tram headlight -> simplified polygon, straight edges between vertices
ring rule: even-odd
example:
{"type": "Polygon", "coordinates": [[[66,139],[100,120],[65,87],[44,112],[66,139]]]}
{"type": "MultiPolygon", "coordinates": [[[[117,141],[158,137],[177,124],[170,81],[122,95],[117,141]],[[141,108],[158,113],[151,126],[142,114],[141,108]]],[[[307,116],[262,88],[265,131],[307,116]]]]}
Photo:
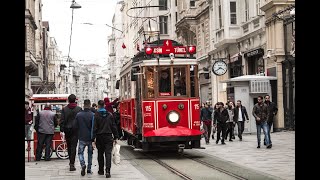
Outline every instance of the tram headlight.
{"type": "Polygon", "coordinates": [[[179,122],[180,118],[180,114],[179,113],[175,111],[172,111],[167,114],[167,119],[169,122],[170,123],[175,124],[179,122]]]}

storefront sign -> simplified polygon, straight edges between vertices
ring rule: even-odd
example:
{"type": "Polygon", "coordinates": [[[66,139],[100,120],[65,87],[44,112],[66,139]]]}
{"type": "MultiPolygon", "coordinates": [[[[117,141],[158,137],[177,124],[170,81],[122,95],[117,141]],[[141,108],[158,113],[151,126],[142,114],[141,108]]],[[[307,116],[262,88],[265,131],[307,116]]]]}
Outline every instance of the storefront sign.
{"type": "Polygon", "coordinates": [[[244,54],[244,57],[250,57],[260,55],[262,56],[264,54],[264,50],[261,48],[257,49],[256,49],[252,51],[248,51],[250,52],[244,54]]]}

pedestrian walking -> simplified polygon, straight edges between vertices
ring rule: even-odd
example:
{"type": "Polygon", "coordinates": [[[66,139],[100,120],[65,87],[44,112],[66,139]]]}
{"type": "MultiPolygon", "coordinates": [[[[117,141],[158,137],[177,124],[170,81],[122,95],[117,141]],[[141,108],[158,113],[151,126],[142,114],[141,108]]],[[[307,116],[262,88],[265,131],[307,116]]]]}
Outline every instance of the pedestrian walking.
{"type": "Polygon", "coordinates": [[[214,124],[216,124],[217,128],[217,138],[216,143],[217,145],[219,141],[221,136],[221,144],[225,145],[224,139],[226,135],[225,136],[227,126],[226,122],[229,118],[229,116],[228,112],[224,107],[224,103],[220,102],[218,102],[219,107],[214,113],[214,124]],[[222,133],[222,137],[221,135],[222,133]]]}
{"type": "Polygon", "coordinates": [[[228,112],[229,116],[229,119],[227,121],[227,128],[225,140],[226,138],[227,140],[228,134],[230,134],[229,137],[229,141],[233,141],[232,138],[234,136],[233,132],[234,134],[234,128],[235,122],[233,120],[234,114],[234,110],[235,108],[233,102],[229,101],[227,104],[226,108],[228,112]]]}
{"type": "Polygon", "coordinates": [[[244,123],[247,118],[247,122],[249,121],[249,117],[246,109],[245,106],[242,105],[241,100],[237,100],[237,104],[235,109],[234,110],[234,120],[237,124],[238,128],[238,136],[240,141],[242,141],[242,133],[243,135],[245,125],[244,124],[244,123]]]}
{"type": "Polygon", "coordinates": [[[272,147],[269,140],[268,126],[267,122],[269,115],[268,106],[264,103],[263,102],[263,98],[264,97],[260,96],[257,98],[259,102],[254,105],[252,113],[256,120],[257,134],[257,138],[258,144],[257,148],[260,148],[261,136],[261,129],[263,129],[263,130],[265,137],[267,148],[271,148],[272,147]]]}
{"type": "Polygon", "coordinates": [[[75,161],[77,142],[78,144],[78,131],[79,130],[74,127],[75,122],[75,118],[77,114],[77,113],[81,111],[81,107],[78,106],[76,102],[76,95],[72,94],[68,96],[68,100],[69,104],[62,109],[61,113],[60,132],[65,134],[69,159],[69,160],[70,171],[75,171],[76,169],[74,165],[75,161]]]}
{"type": "Polygon", "coordinates": [[[95,113],[97,109],[97,107],[96,103],[92,103],[92,107],[90,108],[93,113],[95,113]]]}
{"type": "Polygon", "coordinates": [[[209,103],[206,103],[204,108],[202,108],[200,112],[201,122],[203,123],[203,127],[205,131],[204,134],[205,140],[207,145],[208,144],[209,144],[210,137],[211,133],[212,123],[212,110],[213,112],[212,108],[209,107],[209,103]]]}
{"type": "Polygon", "coordinates": [[[106,178],[111,178],[111,171],[110,173],[111,165],[111,154],[113,146],[113,145],[119,137],[118,136],[117,128],[112,114],[105,109],[104,104],[105,102],[102,100],[99,101],[98,102],[98,107],[97,114],[96,112],[94,118],[95,120],[94,125],[93,140],[93,144],[94,148],[96,145],[98,152],[98,161],[99,167],[98,174],[100,175],[104,175],[104,163],[105,165],[106,178]]]}
{"type": "MultiPolygon", "coordinates": [[[[29,105],[29,102],[27,101],[25,101],[25,136],[26,140],[31,140],[32,131],[31,129],[33,122],[33,113],[29,105]]],[[[29,145],[28,148],[25,150],[29,151],[30,149],[29,145]]]]}
{"type": "Polygon", "coordinates": [[[117,98],[113,101],[111,103],[108,97],[105,97],[104,100],[105,105],[105,109],[113,115],[114,112],[113,107],[118,101],[118,98],[117,98]]]}
{"type": "Polygon", "coordinates": [[[45,110],[40,111],[37,116],[35,122],[35,129],[37,133],[37,140],[38,140],[36,152],[36,161],[40,161],[42,154],[43,145],[45,144],[45,161],[50,161],[50,150],[54,133],[54,129],[58,124],[58,122],[56,113],[52,112],[50,103],[46,103],[44,109],[45,110]]]}
{"type": "Polygon", "coordinates": [[[91,107],[91,103],[89,99],[85,99],[84,102],[83,111],[81,111],[76,115],[75,120],[75,129],[78,129],[78,138],[79,142],[78,151],[78,155],[81,167],[81,175],[84,176],[87,168],[87,172],[88,174],[92,174],[91,168],[92,164],[92,160],[93,148],[92,144],[93,136],[94,116],[94,114],[91,110],[90,105],[91,107]],[[88,155],[88,162],[86,167],[84,156],[84,153],[85,147],[87,147],[88,155]]]}
{"type": "MultiPolygon", "coordinates": [[[[268,126],[268,130],[269,140],[272,147],[271,135],[270,137],[271,130],[272,124],[273,126],[274,116],[277,114],[278,110],[278,109],[275,103],[270,101],[270,97],[269,95],[265,95],[265,99],[264,103],[268,106],[269,116],[267,122],[268,126]]],[[[266,145],[266,142],[264,138],[264,145],[266,145]]]]}

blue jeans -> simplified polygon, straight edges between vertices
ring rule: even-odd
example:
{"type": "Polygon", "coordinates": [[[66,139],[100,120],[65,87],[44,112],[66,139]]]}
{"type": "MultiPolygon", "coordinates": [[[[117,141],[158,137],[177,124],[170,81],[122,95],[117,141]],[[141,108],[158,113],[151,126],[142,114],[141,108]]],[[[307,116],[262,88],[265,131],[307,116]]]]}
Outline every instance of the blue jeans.
{"type": "Polygon", "coordinates": [[[78,153],[78,155],[81,167],[83,167],[85,165],[84,154],[84,150],[87,145],[88,147],[88,163],[87,170],[90,171],[91,169],[92,161],[92,157],[93,151],[92,142],[90,141],[83,141],[79,140],[78,153]]]}
{"type": "Polygon", "coordinates": [[[257,135],[258,145],[260,145],[261,141],[261,129],[262,127],[265,137],[266,145],[268,146],[270,143],[269,133],[269,129],[268,125],[266,121],[265,121],[260,124],[256,124],[257,130],[257,135]]]}

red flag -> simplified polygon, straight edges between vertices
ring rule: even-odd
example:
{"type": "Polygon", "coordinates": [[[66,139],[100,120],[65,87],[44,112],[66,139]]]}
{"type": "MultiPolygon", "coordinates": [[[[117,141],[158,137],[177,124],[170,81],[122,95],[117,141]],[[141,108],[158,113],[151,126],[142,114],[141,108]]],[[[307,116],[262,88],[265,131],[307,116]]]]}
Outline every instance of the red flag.
{"type": "Polygon", "coordinates": [[[126,48],[126,47],[124,43],[122,45],[123,50],[124,49],[126,48]]]}

